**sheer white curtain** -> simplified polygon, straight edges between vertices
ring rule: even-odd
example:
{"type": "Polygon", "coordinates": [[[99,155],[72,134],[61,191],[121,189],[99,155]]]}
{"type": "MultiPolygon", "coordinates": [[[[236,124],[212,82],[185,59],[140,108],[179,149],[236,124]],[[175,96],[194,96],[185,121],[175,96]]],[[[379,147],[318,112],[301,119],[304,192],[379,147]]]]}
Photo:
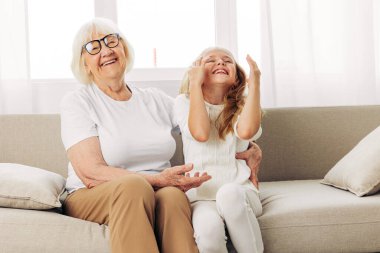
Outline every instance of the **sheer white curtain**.
{"type": "Polygon", "coordinates": [[[380,4],[380,0],[263,0],[261,13],[262,43],[262,57],[264,101],[271,107],[345,105],[368,104],[378,104],[380,100],[380,80],[379,55],[380,4]]]}
{"type": "MultiPolygon", "coordinates": [[[[261,44],[262,51],[260,55],[263,81],[262,102],[265,107],[346,105],[367,104],[380,104],[380,0],[261,0],[261,9],[257,15],[261,15],[260,20],[250,21],[248,12],[247,20],[241,19],[240,25],[248,23],[251,30],[241,34],[238,40],[248,40],[246,34],[256,33],[255,25],[250,23],[260,23],[261,31],[261,44]]],[[[36,66],[29,58],[36,59],[50,52],[50,50],[30,49],[30,45],[35,45],[29,39],[30,22],[28,10],[35,1],[25,0],[0,0],[0,113],[31,113],[58,112],[58,102],[63,94],[76,84],[67,85],[65,80],[58,82],[47,79],[44,84],[38,84],[31,73],[30,61],[36,66]]],[[[67,22],[67,13],[77,17],[69,30],[75,32],[76,26],[93,16],[93,0],[77,1],[61,1],[59,7],[47,10],[56,14],[56,20],[51,20],[45,15],[39,18],[49,34],[55,34],[46,29],[48,24],[54,22],[67,22]],[[61,11],[63,5],[74,6],[71,11],[61,11]],[[79,13],[73,15],[74,10],[79,13]]],[[[160,82],[152,81],[151,86],[162,86],[160,82]]],[[[257,48],[249,43],[246,48],[257,48]]],[[[246,2],[235,0],[238,5],[246,2]]],[[[56,41],[62,37],[53,36],[56,41]]],[[[56,70],[63,67],[55,66],[56,70]]],[[[32,25],[39,25],[35,21],[32,25]]],[[[241,16],[238,10],[237,17],[241,16]]],[[[44,60],[50,65],[50,61],[44,60]]],[[[258,3],[255,8],[259,8],[258,3]]]]}
{"type": "Polygon", "coordinates": [[[27,36],[28,32],[27,25],[27,1],[23,0],[13,0],[11,1],[0,1],[0,28],[1,32],[0,43],[0,113],[29,113],[33,112],[32,96],[32,92],[30,80],[30,70],[28,56],[28,47],[27,36]]]}

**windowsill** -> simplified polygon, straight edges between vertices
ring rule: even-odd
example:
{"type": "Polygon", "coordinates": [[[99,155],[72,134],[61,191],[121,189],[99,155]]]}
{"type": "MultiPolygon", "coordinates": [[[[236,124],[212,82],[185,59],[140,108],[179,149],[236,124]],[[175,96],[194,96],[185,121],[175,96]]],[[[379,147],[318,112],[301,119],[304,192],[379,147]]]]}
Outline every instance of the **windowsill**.
{"type": "MultiPolygon", "coordinates": [[[[126,78],[126,82],[133,82],[135,81],[140,82],[149,81],[147,82],[154,81],[175,81],[182,80],[184,74],[186,70],[185,68],[137,68],[139,69],[134,69],[127,73],[126,78]]],[[[54,84],[58,85],[63,84],[67,85],[68,84],[79,84],[74,78],[44,78],[42,79],[31,79],[32,85],[39,85],[54,84]]]]}

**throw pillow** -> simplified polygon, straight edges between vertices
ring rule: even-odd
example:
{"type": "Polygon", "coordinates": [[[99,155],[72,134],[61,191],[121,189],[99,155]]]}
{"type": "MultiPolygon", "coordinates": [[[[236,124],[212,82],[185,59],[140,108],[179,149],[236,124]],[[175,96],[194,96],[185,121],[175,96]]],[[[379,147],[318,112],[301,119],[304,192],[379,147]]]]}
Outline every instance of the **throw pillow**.
{"type": "Polygon", "coordinates": [[[4,163],[0,163],[0,206],[3,207],[19,208],[24,209],[49,209],[62,206],[59,199],[65,188],[65,180],[61,175],[45,170],[20,164],[4,163]]]}
{"type": "Polygon", "coordinates": [[[338,188],[350,191],[358,196],[370,195],[376,193],[380,188],[380,126],[366,136],[346,155],[328,172],[322,181],[323,184],[331,185],[338,188]]]}

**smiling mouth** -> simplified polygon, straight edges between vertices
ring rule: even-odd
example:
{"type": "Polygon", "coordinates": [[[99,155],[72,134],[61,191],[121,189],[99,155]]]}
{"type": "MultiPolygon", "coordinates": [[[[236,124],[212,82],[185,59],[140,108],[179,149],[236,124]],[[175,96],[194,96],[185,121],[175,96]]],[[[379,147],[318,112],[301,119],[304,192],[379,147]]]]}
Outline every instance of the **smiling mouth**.
{"type": "Polygon", "coordinates": [[[101,64],[101,68],[102,67],[113,64],[114,63],[117,61],[117,58],[110,60],[105,62],[101,64]]]}
{"type": "Polygon", "coordinates": [[[213,70],[212,74],[221,74],[228,75],[228,72],[226,70],[220,69],[218,69],[214,71],[213,70]]]}

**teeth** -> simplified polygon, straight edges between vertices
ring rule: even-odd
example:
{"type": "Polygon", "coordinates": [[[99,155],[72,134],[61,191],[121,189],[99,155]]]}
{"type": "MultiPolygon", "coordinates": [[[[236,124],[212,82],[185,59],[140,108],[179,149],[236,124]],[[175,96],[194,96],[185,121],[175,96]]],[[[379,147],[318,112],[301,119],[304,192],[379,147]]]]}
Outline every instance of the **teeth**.
{"type": "Polygon", "coordinates": [[[213,73],[217,74],[221,74],[219,73],[226,74],[228,73],[224,70],[217,70],[213,73]]]}
{"type": "Polygon", "coordinates": [[[115,60],[111,60],[104,63],[101,65],[104,66],[115,62],[117,60],[113,59],[115,60]]]}

